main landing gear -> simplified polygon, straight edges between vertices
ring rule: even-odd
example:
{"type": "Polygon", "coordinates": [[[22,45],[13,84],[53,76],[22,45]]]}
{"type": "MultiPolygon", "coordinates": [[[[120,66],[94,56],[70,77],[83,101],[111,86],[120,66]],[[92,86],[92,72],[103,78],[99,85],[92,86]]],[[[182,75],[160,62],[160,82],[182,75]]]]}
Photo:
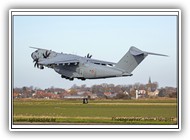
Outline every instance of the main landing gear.
{"type": "MultiPolygon", "coordinates": [[[[61,75],[61,78],[63,78],[67,79],[71,81],[75,80],[74,79],[73,77],[67,77],[63,75],[61,75]]],[[[76,78],[81,80],[83,81],[87,80],[83,77],[76,77],[76,78]]]]}
{"type": "Polygon", "coordinates": [[[75,78],[70,78],[63,75],[61,75],[61,78],[70,79],[68,80],[73,81],[74,79],[75,78]]]}

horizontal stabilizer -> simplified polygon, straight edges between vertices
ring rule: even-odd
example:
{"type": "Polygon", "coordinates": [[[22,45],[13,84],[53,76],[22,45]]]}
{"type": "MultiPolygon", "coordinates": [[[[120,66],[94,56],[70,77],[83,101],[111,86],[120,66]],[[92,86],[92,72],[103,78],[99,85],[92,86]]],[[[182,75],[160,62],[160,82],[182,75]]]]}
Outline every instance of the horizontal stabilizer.
{"type": "Polygon", "coordinates": [[[161,56],[170,57],[168,55],[160,54],[148,52],[145,52],[150,55],[156,55],[161,56]]]}
{"type": "Polygon", "coordinates": [[[146,52],[141,50],[137,48],[132,46],[129,51],[130,51],[130,53],[134,56],[143,55],[141,54],[148,55],[146,54],[153,55],[164,56],[168,57],[168,55],[160,54],[150,52],[146,52]]]}

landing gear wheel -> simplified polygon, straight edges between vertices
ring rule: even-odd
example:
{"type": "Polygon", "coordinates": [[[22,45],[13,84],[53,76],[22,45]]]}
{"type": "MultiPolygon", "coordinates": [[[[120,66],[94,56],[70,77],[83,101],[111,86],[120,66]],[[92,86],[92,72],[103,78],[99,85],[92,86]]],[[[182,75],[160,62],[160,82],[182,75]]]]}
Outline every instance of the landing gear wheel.
{"type": "Polygon", "coordinates": [[[81,78],[82,82],[83,81],[87,80],[85,78],[81,78]]]}
{"type": "Polygon", "coordinates": [[[73,78],[69,78],[70,81],[73,81],[75,79],[73,78]]]}

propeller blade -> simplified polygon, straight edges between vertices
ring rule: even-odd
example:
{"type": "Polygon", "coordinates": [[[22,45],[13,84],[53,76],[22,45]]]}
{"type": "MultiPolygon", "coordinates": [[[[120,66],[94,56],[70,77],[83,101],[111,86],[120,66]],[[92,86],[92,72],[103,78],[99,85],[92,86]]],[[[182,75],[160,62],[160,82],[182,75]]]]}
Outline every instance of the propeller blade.
{"type": "Polygon", "coordinates": [[[86,57],[89,58],[91,58],[93,56],[88,53],[86,57]]]}
{"type": "Polygon", "coordinates": [[[38,65],[39,58],[37,58],[32,61],[35,62],[34,67],[37,67],[35,66],[39,67],[39,63],[38,65]]]}
{"type": "Polygon", "coordinates": [[[45,58],[49,57],[50,53],[49,51],[48,53],[48,49],[45,53],[45,55],[43,52],[43,57],[45,58]]]}
{"type": "Polygon", "coordinates": [[[51,53],[49,53],[51,52],[47,53],[47,57],[49,57],[51,53]]]}
{"type": "Polygon", "coordinates": [[[38,64],[39,63],[35,62],[34,67],[36,67],[37,66],[38,68],[38,64]]]}

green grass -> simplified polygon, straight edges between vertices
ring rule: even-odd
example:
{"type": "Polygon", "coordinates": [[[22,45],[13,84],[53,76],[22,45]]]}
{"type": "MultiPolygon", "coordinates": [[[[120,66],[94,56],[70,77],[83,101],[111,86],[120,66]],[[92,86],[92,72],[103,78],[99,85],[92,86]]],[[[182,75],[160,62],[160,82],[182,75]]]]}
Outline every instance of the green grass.
{"type": "Polygon", "coordinates": [[[68,123],[92,123],[99,124],[97,123],[116,124],[176,124],[176,121],[171,121],[170,118],[177,118],[177,107],[176,100],[167,100],[152,99],[148,100],[90,100],[88,104],[82,104],[82,100],[14,100],[13,107],[14,122],[45,122],[68,123]],[[159,120],[135,120],[131,121],[121,120],[113,120],[112,117],[140,117],[144,118],[148,117],[149,118],[153,117],[162,118],[166,119],[161,121],[159,120]]]}

